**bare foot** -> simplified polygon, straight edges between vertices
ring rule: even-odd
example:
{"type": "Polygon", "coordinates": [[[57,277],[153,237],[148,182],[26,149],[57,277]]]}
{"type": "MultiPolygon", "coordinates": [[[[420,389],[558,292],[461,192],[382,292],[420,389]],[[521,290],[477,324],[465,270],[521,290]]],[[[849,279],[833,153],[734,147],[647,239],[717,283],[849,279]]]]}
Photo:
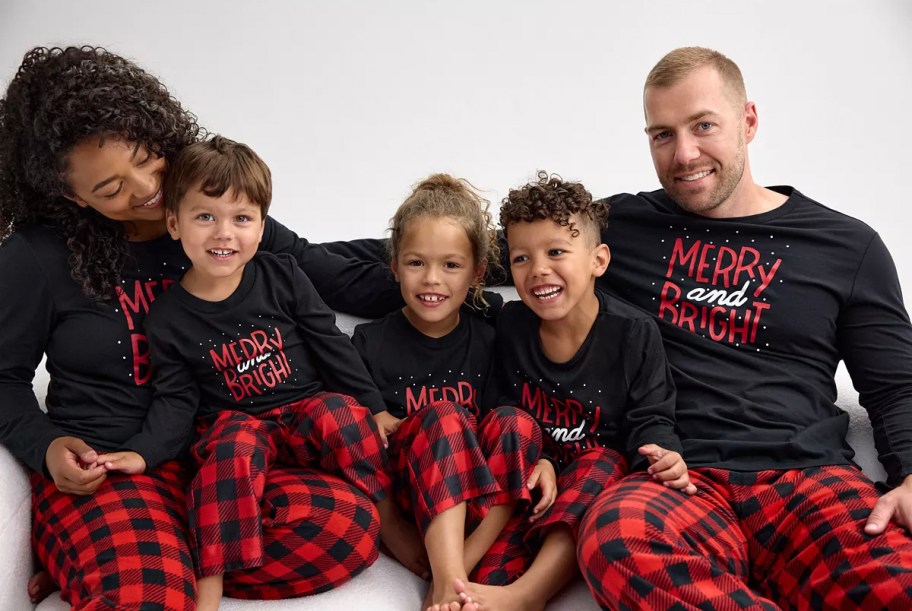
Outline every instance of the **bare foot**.
{"type": "Polygon", "coordinates": [[[29,596],[32,603],[36,604],[42,601],[53,592],[58,589],[56,585],[47,571],[42,569],[34,574],[28,581],[27,590],[29,596]]]}
{"type": "Polygon", "coordinates": [[[474,609],[482,609],[486,611],[545,611],[545,601],[529,600],[521,590],[516,587],[516,583],[505,586],[492,586],[468,582],[457,579],[454,583],[454,589],[463,605],[463,609],[467,609],[466,605],[474,605],[474,609]]]}
{"type": "Polygon", "coordinates": [[[462,579],[447,579],[445,581],[450,583],[451,587],[438,587],[436,582],[432,583],[429,588],[422,605],[423,611],[479,611],[479,607],[471,600],[461,601],[458,592],[451,586],[455,583],[462,583],[462,579]]]}
{"type": "Polygon", "coordinates": [[[423,579],[428,579],[430,575],[429,563],[424,545],[417,527],[415,524],[405,519],[397,512],[392,512],[385,520],[381,520],[381,539],[388,550],[406,568],[423,579]]]}

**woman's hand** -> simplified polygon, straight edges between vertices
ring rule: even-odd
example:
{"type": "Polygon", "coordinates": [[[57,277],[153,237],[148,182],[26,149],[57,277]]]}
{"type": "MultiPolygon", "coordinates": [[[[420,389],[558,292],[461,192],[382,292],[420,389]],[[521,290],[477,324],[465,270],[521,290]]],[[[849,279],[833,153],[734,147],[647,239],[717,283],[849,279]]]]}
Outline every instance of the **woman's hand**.
{"type": "Polygon", "coordinates": [[[66,493],[80,495],[90,495],[97,489],[106,478],[107,471],[103,465],[97,462],[98,453],[82,440],[78,438],[69,436],[63,436],[55,439],[48,447],[45,458],[46,467],[59,491],[66,493]]]}

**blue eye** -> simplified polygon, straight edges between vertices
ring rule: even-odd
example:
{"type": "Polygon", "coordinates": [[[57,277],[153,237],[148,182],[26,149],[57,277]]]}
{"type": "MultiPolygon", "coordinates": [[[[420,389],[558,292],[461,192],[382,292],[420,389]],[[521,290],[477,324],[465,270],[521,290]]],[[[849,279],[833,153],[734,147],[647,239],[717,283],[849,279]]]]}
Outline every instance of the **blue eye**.
{"type": "Polygon", "coordinates": [[[201,221],[210,221],[214,219],[213,215],[209,213],[199,213],[196,218],[201,221]]]}

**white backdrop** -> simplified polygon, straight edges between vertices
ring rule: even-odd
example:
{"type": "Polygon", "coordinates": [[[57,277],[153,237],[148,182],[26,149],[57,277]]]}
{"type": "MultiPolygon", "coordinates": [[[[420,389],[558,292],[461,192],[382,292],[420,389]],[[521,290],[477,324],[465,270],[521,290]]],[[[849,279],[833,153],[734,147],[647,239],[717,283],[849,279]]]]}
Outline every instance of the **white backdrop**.
{"type": "Polygon", "coordinates": [[[646,72],[667,50],[684,45],[708,46],[726,53],[743,68],[749,97],[758,104],[761,129],[750,150],[754,177],[763,184],[792,184],[816,200],[866,221],[881,233],[898,263],[908,302],[912,301],[912,242],[908,209],[912,151],[908,122],[912,105],[912,3],[905,0],[699,0],[651,0],[647,2],[495,0],[316,0],[292,2],[235,0],[128,2],[117,0],[0,0],[0,85],[4,89],[26,51],[35,45],[87,43],[104,45],[156,73],[208,129],[251,144],[272,167],[276,181],[273,214],[301,234],[317,241],[383,235],[389,217],[413,184],[431,172],[445,171],[470,179],[495,203],[542,168],[585,183],[596,196],[657,188],[643,128],[641,89],[646,72]]]}

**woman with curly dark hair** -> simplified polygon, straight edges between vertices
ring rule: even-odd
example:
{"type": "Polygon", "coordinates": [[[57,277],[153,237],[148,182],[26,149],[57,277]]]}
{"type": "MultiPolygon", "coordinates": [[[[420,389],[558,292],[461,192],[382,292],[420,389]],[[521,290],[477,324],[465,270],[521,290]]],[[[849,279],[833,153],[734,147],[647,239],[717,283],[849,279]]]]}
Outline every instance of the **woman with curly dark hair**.
{"type": "MultiPolygon", "coordinates": [[[[180,277],[188,262],[179,244],[167,237],[161,186],[169,161],[183,148],[206,134],[159,80],[130,61],[100,48],[36,48],[28,52],[0,104],[0,423],[0,442],[32,470],[34,550],[73,607],[194,609],[195,584],[185,537],[184,469],[140,433],[155,422],[147,413],[152,398],[144,318],[153,299],[180,277]],[[141,454],[147,464],[144,474],[128,475],[110,469],[109,453],[129,449],[141,454]],[[50,377],[45,413],[40,409],[30,383],[44,354],[50,377]]],[[[237,598],[283,598],[323,591],[342,583],[376,560],[377,516],[371,500],[335,477],[310,469],[276,468],[267,484],[262,561],[226,574],[225,593],[237,598]],[[353,550],[342,558],[329,552],[335,547],[353,550]],[[310,504],[311,493],[321,495],[320,504],[310,504]]],[[[385,265],[353,262],[307,242],[272,219],[267,219],[260,249],[293,254],[331,308],[371,317],[399,306],[401,299],[385,265]],[[377,296],[376,287],[386,285],[390,291],[377,296]]],[[[226,537],[232,536],[232,524],[221,524],[226,537]]]]}

